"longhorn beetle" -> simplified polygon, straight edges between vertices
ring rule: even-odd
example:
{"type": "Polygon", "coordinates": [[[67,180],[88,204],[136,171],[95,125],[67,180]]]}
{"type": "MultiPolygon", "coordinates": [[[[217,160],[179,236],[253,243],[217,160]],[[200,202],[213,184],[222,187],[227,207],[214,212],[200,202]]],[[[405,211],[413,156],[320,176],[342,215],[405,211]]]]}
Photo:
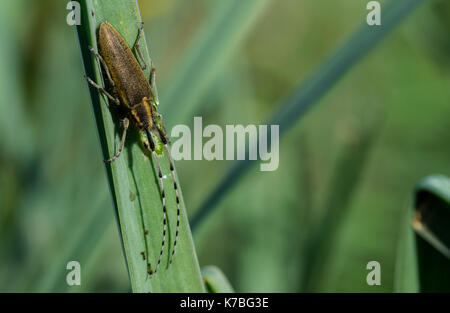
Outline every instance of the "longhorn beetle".
{"type": "Polygon", "coordinates": [[[113,102],[124,109],[128,113],[122,120],[123,131],[119,148],[116,154],[104,162],[110,163],[118,158],[124,147],[126,136],[130,121],[140,130],[145,132],[148,142],[143,140],[144,147],[152,153],[158,176],[163,209],[163,233],[161,247],[156,267],[153,273],[148,259],[148,271],[150,275],[157,272],[160,264],[164,249],[167,223],[166,200],[161,169],[155,149],[155,143],[152,136],[155,132],[163,144],[168,157],[173,184],[176,195],[177,211],[177,218],[176,231],[172,253],[170,258],[169,265],[172,263],[176,248],[179,230],[180,218],[180,201],[173,163],[168,146],[168,140],[161,115],[156,111],[157,99],[155,85],[155,69],[151,63],[150,84],[145,76],[144,72],[146,65],[140,49],[139,44],[143,31],[143,23],[142,23],[134,46],[139,57],[144,64],[142,68],[123,37],[119,33],[109,22],[102,22],[99,27],[98,40],[99,50],[98,54],[91,46],[89,49],[99,61],[104,70],[113,92],[113,96],[86,75],[87,81],[113,102]]]}

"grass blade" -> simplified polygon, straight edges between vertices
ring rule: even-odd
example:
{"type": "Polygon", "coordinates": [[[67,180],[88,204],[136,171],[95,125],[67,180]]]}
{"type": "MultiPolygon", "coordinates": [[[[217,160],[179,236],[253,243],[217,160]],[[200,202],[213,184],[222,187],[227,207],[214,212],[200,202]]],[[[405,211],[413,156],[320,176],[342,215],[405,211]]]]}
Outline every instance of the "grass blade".
{"type": "MultiPolygon", "coordinates": [[[[180,225],[180,234],[176,257],[167,271],[165,264],[169,261],[168,248],[164,253],[162,266],[157,274],[151,277],[147,275],[147,259],[154,266],[159,254],[162,237],[162,206],[157,179],[151,163],[138,143],[138,134],[133,130],[129,136],[125,151],[113,164],[106,166],[111,191],[116,209],[132,288],[133,292],[200,292],[204,291],[198,263],[187,219],[183,200],[181,199],[182,209],[180,225]],[[142,257],[141,252],[146,252],[146,261],[142,257]],[[145,235],[147,229],[149,234],[145,235]]],[[[86,75],[99,82],[103,81],[100,69],[88,49],[88,45],[97,48],[96,31],[101,22],[108,21],[116,27],[131,47],[135,43],[140,23],[140,16],[137,4],[134,0],[119,0],[101,1],[85,0],[80,2],[82,10],[82,24],[77,27],[86,75]]],[[[108,158],[115,153],[118,142],[117,116],[113,116],[108,109],[108,105],[95,89],[90,88],[90,94],[104,158],[108,158]]],[[[168,242],[172,242],[176,217],[176,202],[174,193],[169,191],[172,184],[167,177],[165,181],[167,192],[168,224],[168,242]]],[[[167,157],[160,157],[160,163],[164,173],[170,173],[167,157]]],[[[149,51],[143,50],[146,63],[150,65],[149,51]]],[[[149,66],[145,75],[149,76],[149,66]]],[[[147,46],[141,43],[142,49],[147,46]]]]}

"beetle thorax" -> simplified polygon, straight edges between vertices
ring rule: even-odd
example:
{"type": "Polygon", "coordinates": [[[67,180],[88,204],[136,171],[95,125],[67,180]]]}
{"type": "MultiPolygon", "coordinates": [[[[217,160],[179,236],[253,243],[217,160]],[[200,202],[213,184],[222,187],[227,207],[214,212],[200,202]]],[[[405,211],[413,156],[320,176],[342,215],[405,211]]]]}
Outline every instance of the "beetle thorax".
{"type": "Polygon", "coordinates": [[[131,110],[131,116],[134,121],[135,121],[139,128],[144,129],[149,129],[153,128],[153,119],[152,104],[148,99],[147,97],[144,97],[141,102],[133,106],[131,110]]]}

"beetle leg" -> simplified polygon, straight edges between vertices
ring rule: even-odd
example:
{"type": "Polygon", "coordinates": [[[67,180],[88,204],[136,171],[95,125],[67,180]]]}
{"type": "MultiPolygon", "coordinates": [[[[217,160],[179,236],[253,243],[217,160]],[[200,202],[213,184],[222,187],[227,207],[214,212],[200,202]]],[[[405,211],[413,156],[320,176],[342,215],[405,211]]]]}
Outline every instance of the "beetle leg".
{"type": "Polygon", "coordinates": [[[103,94],[118,105],[120,105],[120,103],[119,99],[114,97],[111,95],[103,88],[96,83],[90,78],[88,76],[84,75],[84,76],[88,82],[90,84],[94,87],[96,88],[103,94]]]}
{"type": "Polygon", "coordinates": [[[152,91],[154,104],[157,106],[159,105],[159,102],[157,94],[156,86],[155,82],[156,76],[156,70],[153,66],[153,64],[151,60],[151,65],[150,82],[150,86],[152,91]]]}
{"type": "Polygon", "coordinates": [[[142,36],[143,32],[144,23],[142,21],[140,28],[139,26],[139,30],[137,38],[134,46],[139,57],[143,63],[144,65],[142,68],[142,70],[146,70],[147,66],[143,57],[142,52],[141,52],[139,43],[142,36]]]}
{"type": "Polygon", "coordinates": [[[116,154],[111,158],[107,160],[104,160],[105,163],[111,163],[117,159],[123,150],[125,142],[126,136],[127,131],[129,126],[129,119],[125,117],[122,121],[123,129],[123,131],[120,145],[118,150],[116,154]]]}
{"type": "MultiPolygon", "coordinates": [[[[140,48],[140,44],[139,43],[143,34],[144,23],[142,22],[140,27],[139,30],[138,34],[134,47],[141,61],[144,65],[141,70],[146,70],[147,66],[141,50],[140,48]]],[[[153,67],[153,63],[151,59],[150,62],[150,66],[151,70],[150,77],[150,84],[154,98],[153,96],[156,105],[159,105],[158,100],[157,93],[156,95],[155,76],[155,68],[153,67]]]]}
{"type": "Polygon", "coordinates": [[[156,86],[155,82],[156,76],[156,70],[153,66],[153,64],[151,64],[150,82],[151,89],[154,90],[155,90],[155,86],[156,86]]]}
{"type": "Polygon", "coordinates": [[[101,55],[94,50],[91,46],[89,46],[89,50],[93,53],[100,62],[104,69],[107,75],[109,81],[112,87],[116,86],[115,85],[105,61],[104,60],[101,55]]]}

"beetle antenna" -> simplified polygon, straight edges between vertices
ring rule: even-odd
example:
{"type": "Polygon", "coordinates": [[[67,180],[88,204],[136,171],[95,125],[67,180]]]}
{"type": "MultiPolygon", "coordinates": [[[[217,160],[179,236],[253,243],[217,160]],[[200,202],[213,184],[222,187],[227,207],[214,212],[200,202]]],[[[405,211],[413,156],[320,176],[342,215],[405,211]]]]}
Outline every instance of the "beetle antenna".
{"type": "Polygon", "coordinates": [[[167,142],[164,145],[169,161],[171,174],[173,181],[173,185],[175,192],[176,196],[177,210],[177,217],[176,230],[174,242],[172,252],[169,263],[169,265],[172,263],[174,255],[176,250],[176,246],[178,238],[179,233],[180,217],[180,199],[178,189],[177,182],[175,174],[173,161],[170,154],[167,142]]]}
{"type": "Polygon", "coordinates": [[[157,155],[155,151],[155,145],[152,137],[150,132],[148,129],[145,130],[148,138],[150,149],[153,155],[154,161],[154,163],[157,169],[157,174],[158,176],[161,195],[163,207],[163,233],[161,246],[160,253],[158,259],[158,261],[156,265],[155,270],[153,273],[156,274],[160,264],[164,250],[166,234],[167,224],[167,223],[166,200],[165,195],[162,177],[161,167],[157,158],[157,155]]]}
{"type": "Polygon", "coordinates": [[[159,136],[164,145],[165,150],[167,154],[170,166],[171,175],[173,180],[173,185],[175,192],[176,196],[177,210],[177,220],[175,237],[172,252],[169,263],[169,265],[172,263],[173,259],[176,249],[177,240],[178,240],[180,221],[180,197],[179,195],[177,182],[175,173],[173,161],[168,147],[168,141],[166,137],[164,132],[159,128],[157,126],[156,130],[157,129],[159,136]]]}

